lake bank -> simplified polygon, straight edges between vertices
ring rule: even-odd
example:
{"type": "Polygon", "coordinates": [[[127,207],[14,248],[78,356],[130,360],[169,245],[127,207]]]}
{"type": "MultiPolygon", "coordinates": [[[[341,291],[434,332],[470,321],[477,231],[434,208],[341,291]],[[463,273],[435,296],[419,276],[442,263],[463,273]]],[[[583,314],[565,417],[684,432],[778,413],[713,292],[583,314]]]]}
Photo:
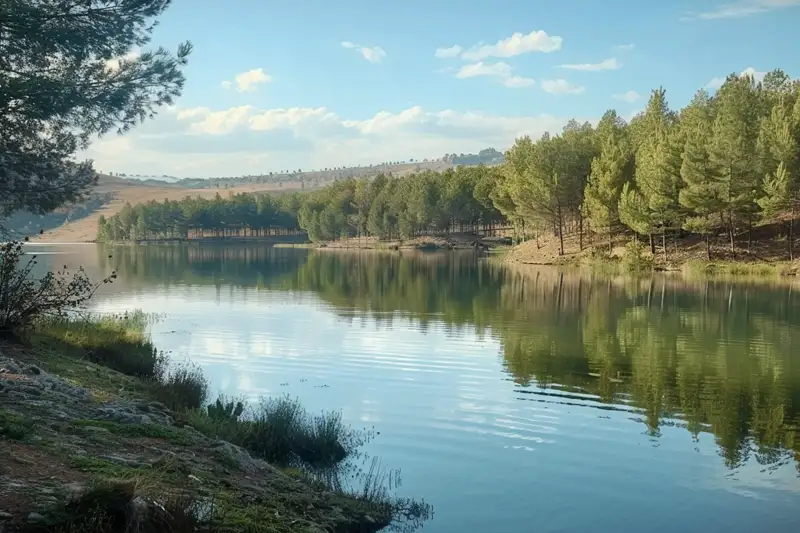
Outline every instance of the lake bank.
{"type": "MultiPolygon", "coordinates": [[[[158,531],[272,532],[309,531],[376,532],[392,522],[395,510],[386,495],[361,497],[325,486],[296,467],[278,467],[261,459],[257,455],[220,437],[228,426],[241,434],[251,429],[244,423],[211,417],[211,408],[204,414],[204,404],[196,401],[194,406],[181,402],[197,398],[197,374],[180,368],[162,380],[137,378],[129,374],[141,373],[151,344],[95,342],[94,325],[85,331],[57,329],[37,332],[23,342],[0,343],[0,438],[7,453],[0,455],[0,524],[2,531],[117,531],[98,527],[96,522],[147,525],[158,531]],[[106,357],[126,373],[102,364],[106,357]],[[124,350],[137,352],[126,360],[124,350]]],[[[296,414],[300,406],[291,403],[286,405],[296,414]]],[[[378,480],[370,489],[382,492],[378,480]]]]}
{"type": "Polygon", "coordinates": [[[511,248],[503,257],[503,261],[509,264],[585,268],[589,270],[619,272],[640,271],[679,272],[692,275],[714,275],[771,277],[776,276],[797,276],[800,272],[800,260],[789,261],[785,243],[774,238],[736,242],[736,252],[732,254],[726,245],[717,243],[709,260],[706,244],[702,239],[690,238],[666,241],[667,253],[659,244],[655,254],[651,253],[646,243],[640,243],[637,250],[631,249],[631,240],[623,236],[615,238],[610,245],[591,242],[589,235],[580,236],[573,234],[563,236],[563,255],[558,237],[544,234],[537,239],[530,239],[511,248]]]}

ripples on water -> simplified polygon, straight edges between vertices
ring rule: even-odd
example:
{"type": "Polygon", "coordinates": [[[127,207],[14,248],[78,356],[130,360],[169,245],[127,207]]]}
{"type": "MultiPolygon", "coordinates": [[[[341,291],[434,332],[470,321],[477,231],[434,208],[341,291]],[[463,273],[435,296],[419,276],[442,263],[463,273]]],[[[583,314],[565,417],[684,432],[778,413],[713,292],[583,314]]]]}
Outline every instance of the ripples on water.
{"type": "Polygon", "coordinates": [[[684,280],[662,276],[641,281],[558,274],[552,271],[512,270],[466,255],[314,253],[240,246],[150,247],[108,250],[81,248],[68,259],[97,272],[119,271],[119,281],[97,301],[100,311],[141,310],[166,314],[152,329],[158,347],[202,364],[216,389],[231,394],[300,396],[309,409],[341,409],[347,422],[381,432],[366,450],[403,471],[402,494],[423,497],[435,506],[436,517],[423,528],[432,532],[605,531],[623,532],[726,531],[792,531],[800,525],[800,303],[792,287],[684,280]]]}

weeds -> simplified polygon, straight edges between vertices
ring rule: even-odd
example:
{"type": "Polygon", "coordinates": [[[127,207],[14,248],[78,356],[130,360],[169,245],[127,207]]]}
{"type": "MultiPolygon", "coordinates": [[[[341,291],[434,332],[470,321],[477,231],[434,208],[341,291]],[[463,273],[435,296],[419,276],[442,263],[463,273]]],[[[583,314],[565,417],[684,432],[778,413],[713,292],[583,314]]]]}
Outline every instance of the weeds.
{"type": "Polygon", "coordinates": [[[164,354],[158,352],[147,334],[148,316],[139,311],[129,314],[102,316],[67,316],[43,318],[37,324],[37,334],[52,344],[56,343],[67,350],[77,353],[94,363],[108,367],[130,376],[151,379],[160,379],[166,370],[167,359],[164,354]]]}
{"type": "Polygon", "coordinates": [[[208,382],[199,366],[187,362],[174,367],[163,375],[160,379],[154,380],[152,394],[154,398],[163,403],[173,411],[182,411],[201,408],[207,399],[209,386],[208,382]]]}
{"type": "MultiPolygon", "coordinates": [[[[220,416],[218,406],[235,405],[221,396],[217,403],[202,410],[196,410],[190,413],[189,422],[195,429],[212,438],[219,438],[240,446],[261,459],[283,466],[293,466],[302,465],[319,468],[331,467],[342,461],[366,442],[371,437],[368,433],[354,430],[343,423],[339,412],[326,412],[314,417],[304,409],[298,400],[285,397],[262,400],[256,408],[249,408],[241,401],[242,408],[239,416],[220,416]]],[[[237,405],[231,415],[239,409],[237,405]]]]}
{"type": "Polygon", "coordinates": [[[8,411],[0,409],[0,436],[12,440],[22,441],[27,439],[33,432],[33,423],[29,420],[16,415],[8,411]]]}

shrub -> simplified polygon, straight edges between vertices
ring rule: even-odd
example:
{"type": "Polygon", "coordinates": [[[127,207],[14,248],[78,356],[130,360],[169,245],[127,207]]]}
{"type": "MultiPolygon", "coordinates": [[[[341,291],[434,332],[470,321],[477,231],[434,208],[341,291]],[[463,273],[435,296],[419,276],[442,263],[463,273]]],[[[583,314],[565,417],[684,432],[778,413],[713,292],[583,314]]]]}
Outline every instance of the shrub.
{"type": "Polygon", "coordinates": [[[98,283],[92,283],[82,268],[72,274],[65,268],[56,272],[49,272],[39,279],[35,279],[30,275],[37,262],[35,254],[23,265],[23,241],[12,241],[0,245],[0,336],[11,337],[30,326],[37,319],[45,317],[65,317],[69,312],[81,309],[101,285],[109,283],[117,277],[115,272],[98,283]]]}
{"type": "Polygon", "coordinates": [[[297,400],[288,397],[264,399],[253,409],[243,405],[241,416],[218,416],[217,405],[233,407],[233,402],[229,402],[221,395],[218,402],[202,410],[196,410],[190,414],[189,421],[194,428],[212,438],[219,438],[243,447],[256,456],[267,461],[284,466],[306,466],[314,468],[329,468],[342,461],[368,440],[369,433],[354,430],[343,423],[339,412],[325,412],[317,416],[310,415],[297,400]]]}
{"type": "Polygon", "coordinates": [[[169,371],[158,377],[153,384],[153,393],[156,399],[164,404],[172,410],[179,411],[198,409],[204,405],[208,395],[209,384],[200,367],[190,363],[184,363],[174,367],[169,371]]]}
{"type": "Polygon", "coordinates": [[[646,250],[644,244],[638,241],[631,241],[626,245],[626,249],[622,261],[625,268],[630,272],[636,272],[649,271],[653,269],[653,258],[646,250]]]}

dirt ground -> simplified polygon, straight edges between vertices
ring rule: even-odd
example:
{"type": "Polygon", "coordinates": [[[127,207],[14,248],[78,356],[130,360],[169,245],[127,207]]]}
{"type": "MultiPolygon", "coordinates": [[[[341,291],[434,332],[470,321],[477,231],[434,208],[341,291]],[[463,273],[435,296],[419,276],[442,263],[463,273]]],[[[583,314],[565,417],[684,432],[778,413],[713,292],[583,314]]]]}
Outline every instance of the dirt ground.
{"type": "MultiPolygon", "coordinates": [[[[538,239],[531,239],[511,249],[504,259],[510,263],[542,265],[577,264],[590,258],[595,250],[608,251],[608,241],[592,234],[584,232],[582,247],[579,234],[573,233],[564,236],[564,253],[560,255],[560,245],[558,237],[549,232],[542,235],[538,239]]],[[[789,260],[785,228],[776,224],[768,224],[753,228],[751,239],[745,232],[735,237],[735,254],[730,251],[730,243],[724,234],[711,239],[712,261],[723,262],[734,261],[744,263],[774,263],[785,262],[789,260]]],[[[660,236],[656,236],[656,252],[653,258],[655,266],[660,269],[675,270],[690,261],[707,261],[706,244],[702,237],[697,235],[688,235],[680,237],[666,236],[666,256],[662,247],[660,236]]],[[[613,239],[611,257],[622,258],[626,252],[626,246],[633,237],[629,235],[618,235],[613,239]]],[[[795,243],[795,262],[800,254],[800,243],[795,243]]],[[[645,253],[649,254],[649,244],[645,239],[645,253]]],[[[795,221],[795,235],[800,225],[795,221]]]]}

